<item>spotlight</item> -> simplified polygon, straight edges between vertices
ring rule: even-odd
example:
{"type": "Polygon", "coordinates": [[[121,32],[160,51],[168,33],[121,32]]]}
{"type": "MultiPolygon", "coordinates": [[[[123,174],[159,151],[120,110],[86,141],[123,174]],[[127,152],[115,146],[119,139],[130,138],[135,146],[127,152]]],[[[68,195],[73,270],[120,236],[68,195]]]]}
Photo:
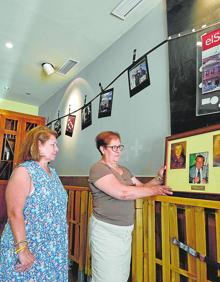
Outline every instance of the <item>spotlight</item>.
{"type": "Polygon", "coordinates": [[[46,63],[42,63],[42,67],[46,74],[49,75],[53,74],[55,71],[54,67],[51,63],[45,62],[46,63]]]}

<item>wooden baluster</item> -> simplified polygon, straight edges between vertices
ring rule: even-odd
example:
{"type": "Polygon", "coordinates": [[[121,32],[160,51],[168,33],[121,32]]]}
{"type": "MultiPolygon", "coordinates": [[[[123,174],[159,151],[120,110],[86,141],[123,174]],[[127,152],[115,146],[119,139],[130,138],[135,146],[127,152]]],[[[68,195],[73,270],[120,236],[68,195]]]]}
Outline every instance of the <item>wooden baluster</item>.
{"type": "MultiPolygon", "coordinates": [[[[195,210],[195,217],[196,237],[196,248],[197,252],[202,253],[200,254],[206,255],[206,243],[205,224],[205,219],[204,208],[196,207],[195,210]]],[[[198,258],[196,262],[197,266],[197,282],[206,282],[207,280],[207,270],[206,263],[201,261],[198,258]]]]}
{"type": "MultiPolygon", "coordinates": [[[[196,249],[196,240],[195,233],[196,235],[195,224],[195,208],[191,207],[186,207],[185,211],[186,221],[186,230],[187,246],[188,244],[191,248],[196,249]]],[[[189,276],[193,277],[192,278],[192,279],[189,278],[188,282],[192,282],[196,280],[196,258],[189,254],[188,255],[188,266],[189,276]]]]}
{"type": "MultiPolygon", "coordinates": [[[[180,268],[179,255],[179,250],[178,246],[171,244],[170,248],[171,256],[171,270],[172,268],[171,281],[174,282],[180,282],[180,277],[179,273],[176,272],[175,269],[179,269],[180,268]]],[[[177,206],[173,204],[170,207],[170,238],[176,238],[178,241],[178,225],[177,210],[177,206]]]]}

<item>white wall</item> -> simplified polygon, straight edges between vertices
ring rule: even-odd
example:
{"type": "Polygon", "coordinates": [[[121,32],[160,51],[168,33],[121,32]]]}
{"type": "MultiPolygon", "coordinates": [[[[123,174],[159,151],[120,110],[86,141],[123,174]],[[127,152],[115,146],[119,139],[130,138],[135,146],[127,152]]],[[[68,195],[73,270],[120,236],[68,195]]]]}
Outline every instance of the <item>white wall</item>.
{"type": "MultiPolygon", "coordinates": [[[[95,147],[94,138],[100,132],[106,130],[118,131],[121,135],[122,143],[126,146],[122,156],[121,163],[129,168],[135,175],[144,176],[151,176],[156,174],[157,168],[163,164],[164,158],[165,137],[170,135],[169,99],[168,70],[168,49],[166,44],[149,54],[148,59],[151,85],[140,92],[131,98],[129,97],[129,93],[127,72],[113,84],[114,90],[112,116],[98,119],[98,112],[99,98],[92,102],[92,125],[81,132],[81,121],[80,112],[75,113],[77,115],[74,134],[72,138],[64,135],[66,123],[66,118],[62,120],[62,125],[63,133],[58,140],[60,152],[55,163],[57,170],[60,175],[87,175],[91,164],[99,159],[99,154],[95,147]]],[[[87,94],[87,102],[96,96],[100,91],[98,84],[101,82],[104,87],[110,83],[114,78],[131,64],[132,60],[133,50],[137,48],[137,59],[167,38],[166,19],[166,10],[162,2],[146,17],[127,33],[103,53],[92,63],[79,74],[68,86],[61,90],[44,104],[39,108],[39,114],[53,119],[57,117],[57,110],[60,109],[60,115],[68,114],[69,103],[72,105],[71,111],[75,110],[83,105],[84,95],[87,94]]]]}

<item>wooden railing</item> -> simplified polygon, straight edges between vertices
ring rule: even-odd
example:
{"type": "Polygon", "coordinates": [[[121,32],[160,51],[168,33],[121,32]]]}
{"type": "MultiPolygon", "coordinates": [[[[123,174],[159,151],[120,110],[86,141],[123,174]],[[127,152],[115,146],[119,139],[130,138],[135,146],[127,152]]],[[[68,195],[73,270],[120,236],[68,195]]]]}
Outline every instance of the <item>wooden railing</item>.
{"type": "Polygon", "coordinates": [[[202,254],[208,256],[211,261],[216,262],[220,262],[220,202],[185,198],[169,197],[158,197],[150,199],[136,201],[136,224],[133,241],[133,250],[132,281],[142,282],[171,282],[178,282],[185,281],[192,282],[219,281],[220,272],[208,264],[178,248],[178,246],[172,244],[170,239],[174,237],[202,254]]]}
{"type": "MultiPolygon", "coordinates": [[[[220,271],[197,258],[187,253],[171,243],[171,238],[175,238],[194,249],[198,252],[209,257],[210,260],[220,262],[220,202],[176,197],[160,196],[154,198],[136,201],[135,227],[133,235],[132,256],[132,281],[135,282],[196,282],[219,281],[220,271]]],[[[90,263],[90,257],[88,239],[88,219],[91,213],[91,195],[87,187],[83,187],[65,186],[69,194],[68,211],[69,233],[69,257],[79,265],[79,270],[89,275],[91,274],[90,263]]]]}
{"type": "Polygon", "coordinates": [[[79,272],[81,273],[85,272],[86,274],[90,274],[90,256],[88,240],[88,220],[91,213],[92,207],[91,193],[89,193],[89,189],[86,187],[64,186],[68,193],[68,204],[67,217],[69,230],[68,235],[69,249],[68,247],[69,253],[69,258],[78,264],[79,268],[79,272]]]}

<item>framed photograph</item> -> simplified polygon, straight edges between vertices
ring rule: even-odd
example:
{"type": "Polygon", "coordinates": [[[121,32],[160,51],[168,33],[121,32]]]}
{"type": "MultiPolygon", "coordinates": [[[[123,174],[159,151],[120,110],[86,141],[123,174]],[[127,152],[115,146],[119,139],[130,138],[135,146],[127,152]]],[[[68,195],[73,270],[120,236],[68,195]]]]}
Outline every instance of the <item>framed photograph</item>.
{"type": "Polygon", "coordinates": [[[166,150],[165,163],[166,167],[165,184],[171,187],[173,191],[184,192],[201,193],[220,194],[220,185],[219,187],[220,179],[220,125],[216,125],[190,131],[170,136],[166,138],[166,150]]]}
{"type": "Polygon", "coordinates": [[[130,97],[131,97],[146,87],[150,85],[149,69],[148,66],[147,56],[136,61],[129,67],[128,71],[129,89],[130,93],[130,97]]]}
{"type": "Polygon", "coordinates": [[[202,184],[207,184],[208,182],[208,152],[197,152],[189,155],[189,183],[202,184]]]}
{"type": "Polygon", "coordinates": [[[108,90],[107,90],[100,94],[99,108],[98,117],[99,118],[110,116],[111,116],[112,105],[113,97],[113,88],[112,88],[108,90]]]}
{"type": "Polygon", "coordinates": [[[174,143],[171,145],[170,164],[170,169],[180,169],[185,168],[185,164],[186,158],[185,154],[186,150],[186,142],[177,142],[179,143],[174,143]]]}
{"type": "Polygon", "coordinates": [[[76,117],[75,115],[69,115],[67,121],[65,135],[72,137],[75,123],[76,117]]]}
{"type": "Polygon", "coordinates": [[[218,135],[214,135],[213,138],[213,166],[216,167],[220,167],[220,134],[216,134],[218,135]]]}
{"type": "Polygon", "coordinates": [[[56,131],[57,135],[57,139],[61,134],[61,119],[58,119],[54,124],[54,131],[56,131]]]}
{"type": "Polygon", "coordinates": [[[86,128],[92,124],[92,106],[91,102],[87,104],[86,104],[81,111],[81,128],[82,130],[86,128]]]}

